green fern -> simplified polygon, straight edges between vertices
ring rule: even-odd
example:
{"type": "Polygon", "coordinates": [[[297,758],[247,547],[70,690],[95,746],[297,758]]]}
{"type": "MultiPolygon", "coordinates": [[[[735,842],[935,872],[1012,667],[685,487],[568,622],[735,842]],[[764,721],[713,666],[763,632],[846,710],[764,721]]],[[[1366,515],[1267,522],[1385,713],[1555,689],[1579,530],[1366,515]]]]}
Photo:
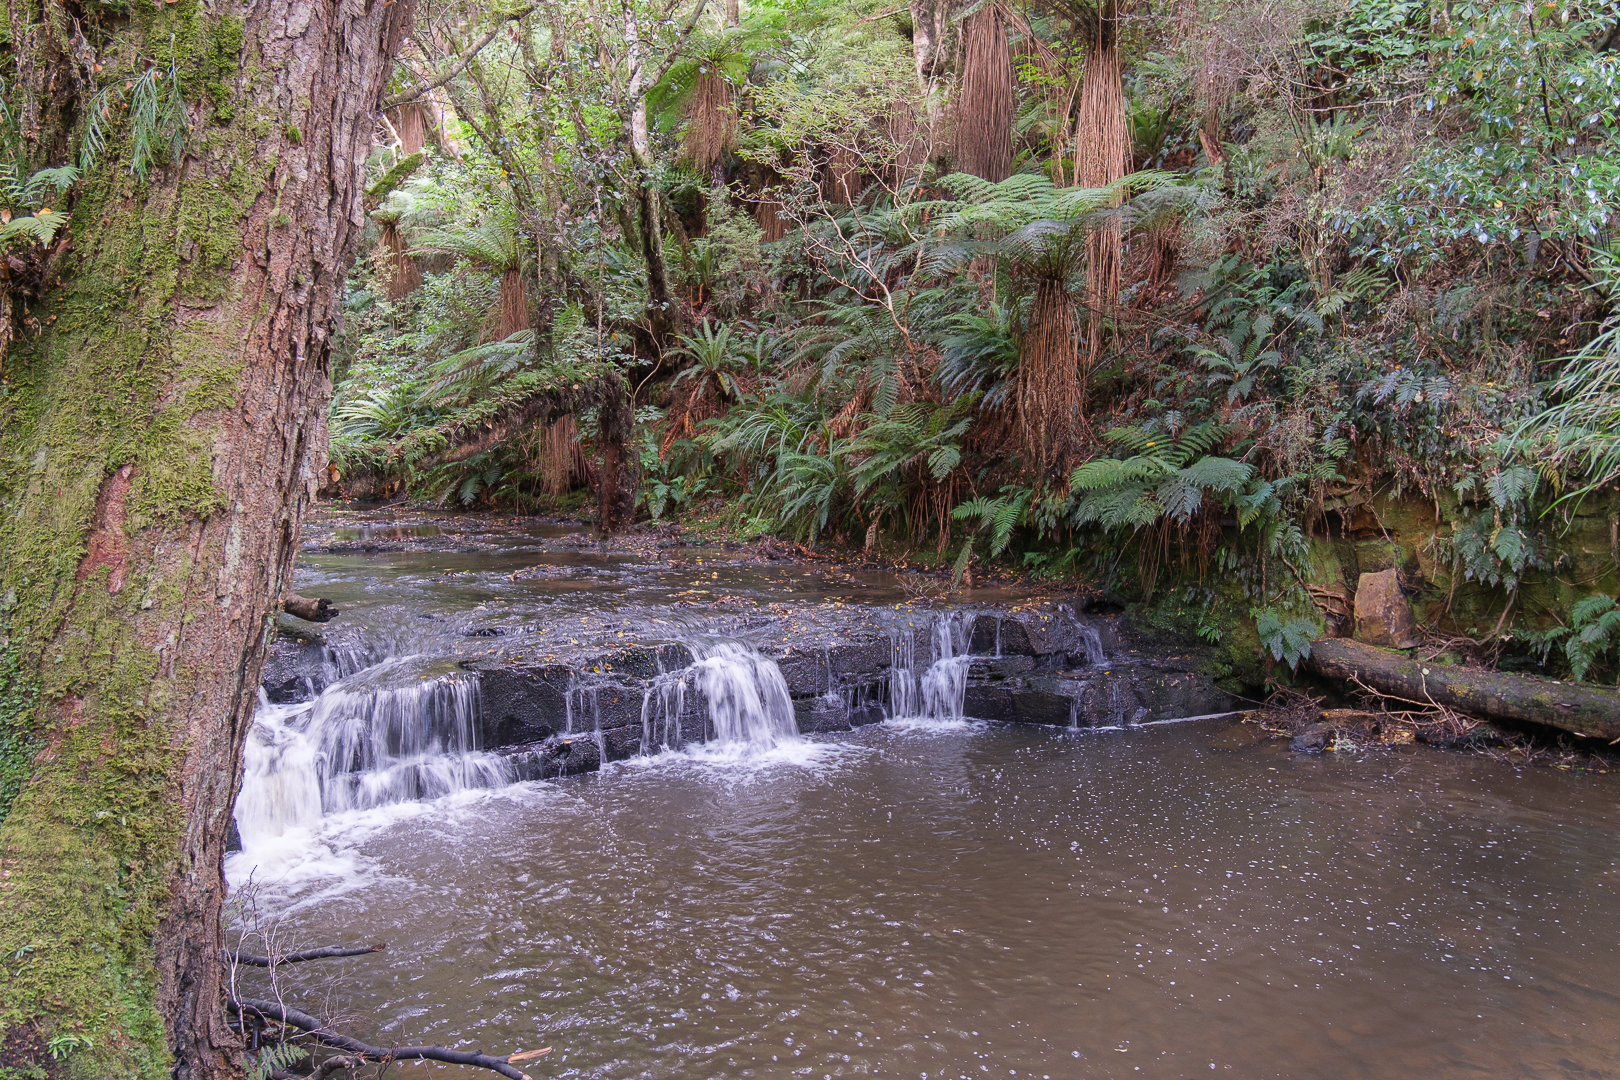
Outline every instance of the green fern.
{"type": "Polygon", "coordinates": [[[1183,526],[1202,508],[1205,498],[1211,494],[1235,498],[1244,493],[1255,476],[1253,465],[1206,453],[1226,436],[1225,426],[1207,422],[1176,437],[1161,430],[1126,428],[1110,431],[1108,438],[1135,453],[1129,458],[1097,458],[1080,466],[1071,476],[1071,489],[1082,493],[1069,516],[1074,525],[1098,524],[1106,530],[1138,530],[1166,517],[1183,526]]]}
{"type": "Polygon", "coordinates": [[[1615,598],[1604,594],[1599,594],[1582,599],[1572,608],[1572,635],[1566,640],[1565,649],[1573,677],[1579,681],[1585,681],[1589,672],[1603,655],[1620,644],[1620,607],[1615,598]]]}
{"type": "Polygon", "coordinates": [[[263,1047],[249,1067],[247,1074],[252,1080],[268,1080],[277,1070],[286,1070],[309,1056],[309,1050],[287,1043],[276,1043],[263,1047]]]}

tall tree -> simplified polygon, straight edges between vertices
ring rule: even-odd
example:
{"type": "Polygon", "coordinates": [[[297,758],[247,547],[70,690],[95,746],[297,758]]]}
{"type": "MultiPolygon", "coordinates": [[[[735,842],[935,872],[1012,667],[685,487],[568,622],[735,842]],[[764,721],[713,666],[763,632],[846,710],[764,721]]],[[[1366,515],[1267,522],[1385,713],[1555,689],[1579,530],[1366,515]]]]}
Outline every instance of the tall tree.
{"type": "Polygon", "coordinates": [[[1002,13],[996,2],[985,2],[966,20],[963,30],[962,86],[956,110],[955,168],[994,183],[1005,179],[1012,170],[1012,132],[1015,116],[1011,52],[1002,13]]]}
{"type": "Polygon", "coordinates": [[[0,401],[0,837],[0,1037],[8,1063],[64,1056],[74,1077],[238,1076],[240,1044],[225,1022],[221,954],[222,857],[273,609],[291,570],[305,500],[324,462],[330,326],[363,223],[362,170],[391,60],[411,20],[413,0],[382,3],[288,0],[88,6],[73,20],[52,0],[7,0],[4,163],[13,176],[35,178],[48,166],[83,172],[39,219],[68,210],[48,244],[15,241],[5,260],[39,272],[8,277],[2,287],[24,331],[10,349],[0,401]]]}

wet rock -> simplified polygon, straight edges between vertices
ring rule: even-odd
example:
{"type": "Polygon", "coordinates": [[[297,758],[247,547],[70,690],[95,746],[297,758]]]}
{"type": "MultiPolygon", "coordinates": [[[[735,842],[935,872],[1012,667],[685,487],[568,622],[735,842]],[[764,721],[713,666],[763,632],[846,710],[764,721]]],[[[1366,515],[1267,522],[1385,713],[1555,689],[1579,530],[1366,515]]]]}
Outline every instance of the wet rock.
{"type": "Polygon", "coordinates": [[[1307,727],[1292,737],[1290,741],[1290,749],[1296,752],[1320,752],[1328,748],[1333,738],[1333,728],[1327,723],[1317,723],[1307,727]]]}
{"type": "Polygon", "coordinates": [[[1001,680],[1033,671],[1036,665],[1033,656],[1004,656],[997,658],[993,657],[987,658],[975,657],[970,667],[970,678],[984,680],[1001,680]]]}
{"type": "Polygon", "coordinates": [[[777,660],[791,696],[796,699],[809,697],[827,692],[833,685],[833,672],[824,651],[798,651],[790,650],[777,660]]]}
{"type": "Polygon", "coordinates": [[[519,780],[551,779],[597,771],[602,764],[599,751],[593,739],[574,736],[559,736],[531,743],[505,748],[500,751],[512,767],[519,780]]]}
{"type": "Polygon", "coordinates": [[[1003,680],[998,684],[969,683],[964,704],[965,715],[996,722],[1027,723],[1063,726],[1126,726],[1153,721],[1219,714],[1231,710],[1236,700],[1199,674],[1131,664],[1087,674],[1022,676],[1003,680]]]}
{"type": "Polygon", "coordinates": [[[1400,588],[1398,571],[1392,568],[1375,573],[1361,573],[1355,598],[1354,615],[1354,640],[1384,648],[1409,648],[1421,643],[1422,639],[1414,624],[1409,603],[1400,588]]]}
{"type": "Polygon", "coordinates": [[[277,634],[266,656],[261,685],[272,703],[283,704],[312,700],[336,675],[328,670],[325,648],[319,635],[301,635],[277,634]]]}
{"type": "Polygon", "coordinates": [[[888,670],[892,657],[892,646],[887,638],[852,642],[820,648],[800,649],[790,646],[775,657],[793,698],[809,697],[827,693],[853,681],[861,681],[888,670]]]}
{"type": "Polygon", "coordinates": [[[849,731],[853,726],[850,719],[850,708],[839,695],[833,694],[807,698],[797,698],[794,702],[796,726],[801,734],[849,731]]]}

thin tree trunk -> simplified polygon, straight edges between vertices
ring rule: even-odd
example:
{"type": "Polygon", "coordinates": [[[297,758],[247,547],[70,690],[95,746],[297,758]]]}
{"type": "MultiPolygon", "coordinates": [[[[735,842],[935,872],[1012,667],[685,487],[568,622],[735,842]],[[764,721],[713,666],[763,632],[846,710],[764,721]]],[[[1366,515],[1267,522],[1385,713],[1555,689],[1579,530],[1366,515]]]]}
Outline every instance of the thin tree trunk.
{"type": "Polygon", "coordinates": [[[629,46],[629,62],[632,72],[627,90],[631,101],[630,125],[630,151],[635,168],[634,183],[639,213],[638,231],[648,271],[648,321],[653,338],[661,342],[675,324],[677,310],[670,282],[663,241],[661,192],[652,182],[654,162],[651,150],[646,97],[645,58],[634,13],[628,6],[624,13],[625,38],[629,46]]]}
{"type": "Polygon", "coordinates": [[[87,180],[73,215],[73,249],[60,266],[62,284],[32,306],[51,315],[40,335],[14,346],[0,440],[0,475],[0,637],[0,856],[7,873],[0,887],[0,1040],[14,1053],[58,1034],[73,1076],[205,1079],[240,1075],[239,1042],[225,1024],[220,924],[224,846],[273,611],[291,572],[304,503],[325,463],[329,341],[340,289],[363,227],[362,174],[378,101],[414,2],[363,4],[316,0],[249,0],[218,16],[192,3],[149,7],[128,29],[141,56],[176,49],[183,85],[219,87],[188,102],[190,136],[182,164],[156,163],[146,183],[110,155],[87,180]]]}
{"type": "Polygon", "coordinates": [[[912,49],[919,90],[923,95],[930,128],[930,142],[935,138],[941,119],[941,98],[939,82],[939,71],[945,48],[945,10],[943,0],[909,0],[909,9],[912,20],[912,49]]]}

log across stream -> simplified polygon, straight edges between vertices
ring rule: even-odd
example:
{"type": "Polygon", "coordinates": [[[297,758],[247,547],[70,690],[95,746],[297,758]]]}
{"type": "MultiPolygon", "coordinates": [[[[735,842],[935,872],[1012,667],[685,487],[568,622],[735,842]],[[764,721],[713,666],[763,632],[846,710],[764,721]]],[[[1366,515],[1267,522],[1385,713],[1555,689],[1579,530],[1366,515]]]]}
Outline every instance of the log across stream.
{"type": "Polygon", "coordinates": [[[330,598],[344,613],[272,673],[237,810],[244,841],[228,872],[283,952],[326,943],[388,940],[387,951],[301,966],[280,976],[289,1003],[327,1000],[364,1042],[507,1050],[553,1046],[533,1076],[1060,1077],[1226,1075],[1431,1077],[1605,1069],[1620,1029],[1608,984],[1620,869],[1614,777],[1506,769],[1477,758],[1403,749],[1315,757],[1229,736],[1230,720],[1170,721],[1230,704],[1172,657],[1136,658],[1108,621],[1025,596],[982,594],[969,607],[923,608],[878,576],[839,576],[799,565],[737,566],[722,552],[609,554],[557,536],[500,531],[384,550],[346,551],[341,537],[304,556],[297,591],[330,598]]]}

